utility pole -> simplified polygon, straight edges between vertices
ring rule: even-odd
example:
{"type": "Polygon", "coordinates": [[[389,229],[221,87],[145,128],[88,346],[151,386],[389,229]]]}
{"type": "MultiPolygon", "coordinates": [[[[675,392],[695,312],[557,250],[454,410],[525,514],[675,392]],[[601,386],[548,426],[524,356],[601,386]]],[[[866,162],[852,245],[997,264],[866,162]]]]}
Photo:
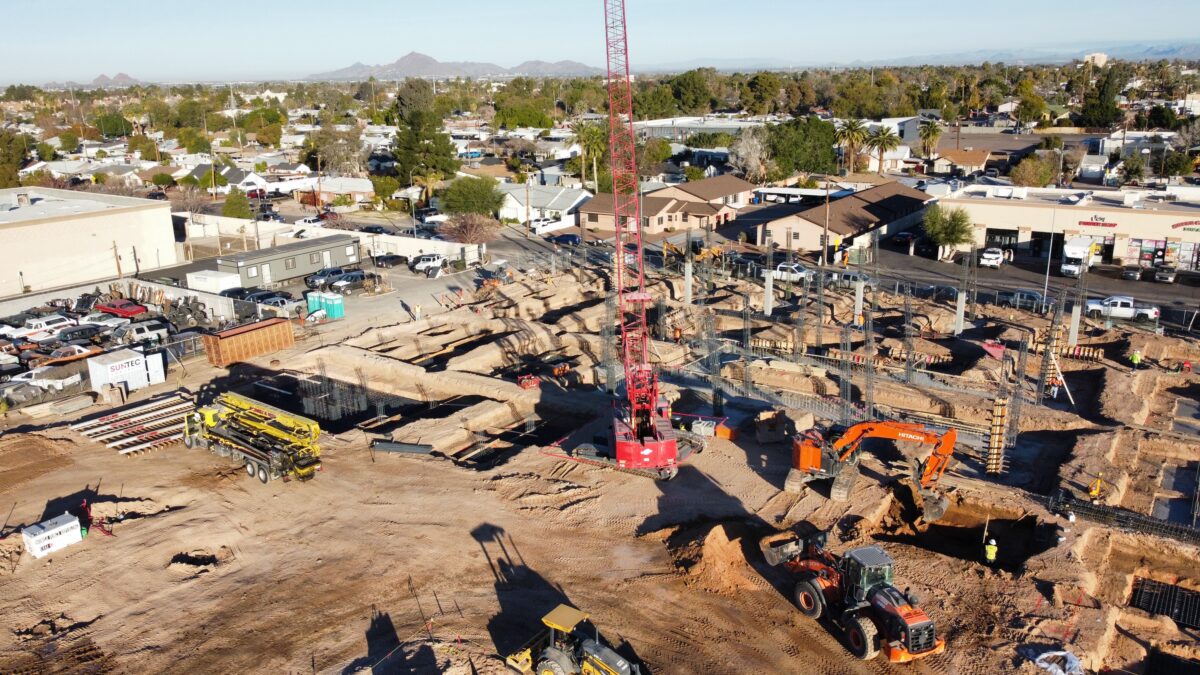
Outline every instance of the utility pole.
{"type": "Polygon", "coordinates": [[[824,267],[828,264],[827,258],[828,246],[828,237],[830,218],[830,185],[829,176],[826,174],[825,185],[825,208],[823,232],[821,244],[821,266],[824,267]]]}
{"type": "Polygon", "coordinates": [[[116,242],[114,239],[112,243],[112,248],[117,270],[117,274],[118,278],[122,278],[123,276],[119,253],[116,242]]]}

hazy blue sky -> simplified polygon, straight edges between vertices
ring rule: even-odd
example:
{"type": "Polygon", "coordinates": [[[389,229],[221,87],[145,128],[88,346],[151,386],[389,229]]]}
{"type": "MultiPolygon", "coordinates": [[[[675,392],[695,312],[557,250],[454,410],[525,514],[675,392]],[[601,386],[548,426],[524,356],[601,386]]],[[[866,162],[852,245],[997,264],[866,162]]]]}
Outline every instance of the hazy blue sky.
{"type": "MultiPolygon", "coordinates": [[[[124,72],[141,79],[160,81],[289,78],[340,68],[358,61],[369,64],[389,63],[412,50],[445,61],[489,61],[508,67],[529,59],[572,60],[603,66],[602,0],[257,0],[123,0],[117,3],[75,0],[4,0],[6,31],[0,46],[0,82],[89,81],[97,75],[124,72]]],[[[627,0],[633,68],[702,60],[759,59],[790,64],[871,60],[982,49],[1045,49],[1136,41],[1197,40],[1200,5],[1196,0],[1091,1],[1084,3],[1014,0],[999,3],[886,0],[811,3],[804,0],[627,0]]]]}

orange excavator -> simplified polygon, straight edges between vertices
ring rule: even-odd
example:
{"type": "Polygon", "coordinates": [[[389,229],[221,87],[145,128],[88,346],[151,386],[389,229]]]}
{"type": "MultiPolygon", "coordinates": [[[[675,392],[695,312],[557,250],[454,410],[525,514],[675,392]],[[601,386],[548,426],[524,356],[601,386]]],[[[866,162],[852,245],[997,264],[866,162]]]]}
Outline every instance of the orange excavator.
{"type": "Polygon", "coordinates": [[[934,446],[933,450],[927,459],[916,463],[912,477],[917,494],[921,497],[925,523],[940,519],[948,507],[948,500],[936,490],[937,484],[951,461],[957,438],[957,431],[952,428],[941,434],[930,431],[922,425],[890,421],[869,421],[846,427],[833,427],[828,436],[814,429],[803,433],[793,440],[792,464],[784,489],[791,492],[800,492],[810,481],[832,479],[830,498],[835,501],[846,501],[858,476],[858,467],[863,441],[870,438],[915,442],[934,446]]]}

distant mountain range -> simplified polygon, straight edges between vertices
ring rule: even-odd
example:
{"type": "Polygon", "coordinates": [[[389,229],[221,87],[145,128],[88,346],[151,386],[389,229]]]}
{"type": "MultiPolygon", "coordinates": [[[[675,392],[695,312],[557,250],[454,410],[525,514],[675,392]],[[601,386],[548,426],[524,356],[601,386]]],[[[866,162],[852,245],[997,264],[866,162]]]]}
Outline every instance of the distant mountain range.
{"type": "Polygon", "coordinates": [[[1200,60],[1200,42],[1165,42],[1161,43],[1126,43],[1099,45],[1081,43],[1043,49],[988,49],[863,60],[848,62],[805,60],[793,61],[747,57],[724,59],[696,59],[680,62],[635,66],[635,70],[646,73],[663,73],[680,72],[696,68],[710,67],[721,71],[790,70],[808,68],[848,68],[931,65],[960,65],[1002,62],[1008,64],[1059,64],[1082,58],[1085,53],[1103,52],[1113,59],[1133,61],[1148,61],[1164,59],[1200,60]]]}
{"type": "Polygon", "coordinates": [[[315,81],[329,81],[362,80],[371,77],[382,80],[397,80],[407,78],[451,78],[460,77],[469,78],[503,76],[557,77],[597,75],[602,74],[602,70],[572,61],[547,62],[543,61],[527,61],[512,68],[506,68],[493,63],[479,62],[442,62],[425,54],[412,52],[389,64],[371,65],[356,63],[348,67],[328,72],[311,75],[304,79],[315,81]]]}
{"type": "Polygon", "coordinates": [[[113,88],[121,88],[144,84],[141,81],[122,72],[111,78],[104,74],[99,75],[89,83],[79,83],[70,81],[63,83],[49,82],[43,86],[48,89],[61,89],[76,88],[91,89],[100,88],[104,89],[113,88]]]}

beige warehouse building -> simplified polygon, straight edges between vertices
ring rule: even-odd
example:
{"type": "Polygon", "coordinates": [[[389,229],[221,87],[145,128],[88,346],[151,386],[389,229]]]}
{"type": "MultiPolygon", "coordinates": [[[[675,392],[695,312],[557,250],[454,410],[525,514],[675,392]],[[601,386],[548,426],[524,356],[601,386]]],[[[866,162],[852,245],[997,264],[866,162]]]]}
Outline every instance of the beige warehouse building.
{"type": "Polygon", "coordinates": [[[87,192],[32,187],[0,189],[0,298],[130,275],[176,264],[178,259],[169,202],[87,192]]]}
{"type": "Polygon", "coordinates": [[[1061,258],[1063,242],[1079,237],[1090,238],[1099,249],[1103,263],[1151,266],[1160,264],[1175,265],[1184,270],[1200,270],[1200,188],[1172,187],[1165,191],[1096,191],[1019,188],[992,186],[973,186],[938,199],[945,208],[961,207],[968,212],[975,227],[975,244],[980,247],[991,246],[1009,249],[1035,256],[1061,258]]]}

